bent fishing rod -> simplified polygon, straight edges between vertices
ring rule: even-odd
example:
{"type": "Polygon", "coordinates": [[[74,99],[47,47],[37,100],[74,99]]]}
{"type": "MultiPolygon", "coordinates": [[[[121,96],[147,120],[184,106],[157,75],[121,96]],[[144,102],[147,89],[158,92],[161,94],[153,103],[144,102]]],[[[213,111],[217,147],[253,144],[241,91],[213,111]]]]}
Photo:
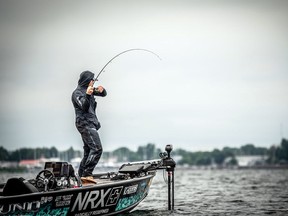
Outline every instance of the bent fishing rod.
{"type": "Polygon", "coordinates": [[[122,52],[116,55],[107,62],[97,75],[94,80],[97,81],[98,81],[98,78],[107,66],[116,58],[125,53],[132,51],[145,51],[150,53],[158,57],[160,61],[161,60],[163,60],[160,57],[160,56],[153,52],[147,49],[137,48],[132,48],[134,49],[129,49],[122,52]]]}

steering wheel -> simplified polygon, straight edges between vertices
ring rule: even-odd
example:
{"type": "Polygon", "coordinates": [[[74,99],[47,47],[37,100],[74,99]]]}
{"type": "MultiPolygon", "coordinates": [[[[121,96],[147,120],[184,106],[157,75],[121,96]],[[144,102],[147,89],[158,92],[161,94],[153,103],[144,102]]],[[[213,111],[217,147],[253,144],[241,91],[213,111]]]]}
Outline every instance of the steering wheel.
{"type": "Polygon", "coordinates": [[[45,192],[53,188],[53,186],[55,182],[55,177],[52,171],[48,170],[49,169],[45,169],[41,171],[40,171],[36,177],[36,185],[38,189],[43,189],[44,191],[45,192]]]}

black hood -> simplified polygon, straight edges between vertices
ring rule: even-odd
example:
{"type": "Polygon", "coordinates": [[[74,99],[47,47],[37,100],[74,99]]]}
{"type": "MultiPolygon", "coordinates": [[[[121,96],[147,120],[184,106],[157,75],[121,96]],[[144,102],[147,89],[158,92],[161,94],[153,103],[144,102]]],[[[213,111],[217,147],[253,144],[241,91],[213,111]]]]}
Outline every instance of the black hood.
{"type": "Polygon", "coordinates": [[[90,71],[83,71],[80,75],[80,77],[78,81],[78,85],[84,87],[88,87],[88,85],[90,82],[90,81],[94,79],[94,73],[93,73],[90,71]]]}

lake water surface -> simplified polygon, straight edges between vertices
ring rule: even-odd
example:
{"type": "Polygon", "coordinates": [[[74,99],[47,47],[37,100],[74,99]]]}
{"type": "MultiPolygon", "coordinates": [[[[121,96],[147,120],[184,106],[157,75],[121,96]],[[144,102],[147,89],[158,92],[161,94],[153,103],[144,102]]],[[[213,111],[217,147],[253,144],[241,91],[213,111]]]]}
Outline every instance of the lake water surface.
{"type": "MultiPolygon", "coordinates": [[[[168,197],[167,192],[167,185],[163,177],[163,173],[166,178],[166,171],[159,171],[153,181],[149,194],[143,202],[139,204],[135,210],[128,215],[136,216],[143,215],[147,216],[182,215],[198,215],[202,216],[233,215],[245,216],[252,215],[274,215],[281,216],[288,215],[288,170],[283,169],[267,170],[262,169],[260,170],[253,169],[241,170],[210,170],[176,169],[175,174],[175,211],[168,211],[168,206],[167,201],[168,197]]],[[[10,177],[15,176],[23,176],[23,174],[0,174],[0,182],[3,182],[10,177]]],[[[35,178],[36,174],[32,173],[26,173],[24,178],[35,178]]]]}
{"type": "Polygon", "coordinates": [[[157,215],[199,215],[203,216],[222,215],[282,215],[288,215],[288,170],[261,170],[252,169],[246,170],[203,170],[181,169],[176,169],[175,174],[175,210],[171,212],[165,209],[168,209],[167,198],[167,185],[163,179],[162,171],[159,172],[153,182],[148,196],[135,210],[131,215],[144,215],[148,216],[157,215]]]}

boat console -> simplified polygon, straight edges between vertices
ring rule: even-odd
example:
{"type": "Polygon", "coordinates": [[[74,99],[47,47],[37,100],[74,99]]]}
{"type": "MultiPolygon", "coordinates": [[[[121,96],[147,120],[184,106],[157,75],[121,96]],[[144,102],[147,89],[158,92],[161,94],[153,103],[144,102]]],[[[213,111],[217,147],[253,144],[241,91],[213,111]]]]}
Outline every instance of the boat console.
{"type": "MultiPolygon", "coordinates": [[[[67,163],[68,162],[47,162],[46,161],[44,170],[49,170],[53,173],[54,177],[54,189],[58,190],[61,189],[77,187],[81,186],[81,181],[77,174],[76,174],[74,169],[72,165],[67,163]]],[[[40,174],[39,172],[38,176],[40,174]]]]}
{"type": "Polygon", "coordinates": [[[58,190],[70,188],[81,187],[81,180],[75,172],[73,166],[65,162],[46,162],[44,169],[40,171],[37,175],[35,179],[31,179],[27,180],[23,178],[12,178],[8,179],[8,180],[3,188],[2,195],[7,196],[26,194],[37,192],[43,192],[53,190],[58,190]]]}
{"type": "Polygon", "coordinates": [[[77,187],[81,186],[81,181],[77,174],[76,174],[72,165],[67,163],[68,162],[46,162],[45,165],[44,170],[40,171],[36,177],[35,181],[32,180],[29,182],[36,186],[39,190],[39,191],[56,190],[71,188],[77,187]]]}

